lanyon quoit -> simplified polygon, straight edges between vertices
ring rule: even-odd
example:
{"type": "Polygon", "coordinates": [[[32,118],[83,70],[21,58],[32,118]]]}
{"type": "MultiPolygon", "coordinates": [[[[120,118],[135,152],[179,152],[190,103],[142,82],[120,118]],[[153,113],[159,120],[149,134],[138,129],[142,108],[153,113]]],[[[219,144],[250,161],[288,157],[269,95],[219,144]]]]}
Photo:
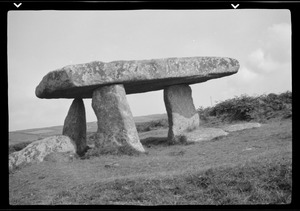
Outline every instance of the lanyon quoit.
{"type": "Polygon", "coordinates": [[[85,98],[92,98],[92,107],[97,117],[97,123],[98,125],[96,147],[114,147],[124,152],[131,150],[139,152],[145,151],[139,139],[137,131],[129,105],[126,98],[126,94],[132,94],[164,89],[164,100],[167,112],[169,125],[168,140],[175,143],[184,132],[194,130],[199,127],[200,120],[195,108],[192,97],[192,93],[189,84],[201,83],[211,79],[219,78],[237,73],[239,68],[239,64],[237,60],[231,58],[217,57],[188,57],[184,58],[172,58],[145,60],[115,61],[106,63],[98,61],[83,64],[71,65],[49,72],[42,80],[36,89],[36,96],[40,98],[74,98],[64,123],[63,131],[63,135],[69,136],[76,144],[78,154],[82,154],[86,147],[86,123],[85,110],[83,100],[85,98]]]}

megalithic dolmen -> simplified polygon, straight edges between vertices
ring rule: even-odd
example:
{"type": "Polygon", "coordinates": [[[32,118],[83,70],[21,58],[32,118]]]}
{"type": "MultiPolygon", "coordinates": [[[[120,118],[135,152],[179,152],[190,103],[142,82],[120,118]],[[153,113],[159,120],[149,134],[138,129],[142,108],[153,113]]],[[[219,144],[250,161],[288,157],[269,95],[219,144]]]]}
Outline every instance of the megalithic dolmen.
{"type": "Polygon", "coordinates": [[[83,64],[71,65],[50,72],[45,76],[37,87],[35,92],[37,97],[46,99],[57,98],[62,98],[75,99],[66,118],[64,128],[64,134],[70,136],[77,145],[80,153],[86,145],[86,134],[84,105],[81,99],[92,98],[92,106],[97,117],[98,123],[97,138],[96,147],[111,147],[126,153],[126,151],[146,152],[140,142],[130,108],[125,95],[160,90],[164,89],[164,100],[168,116],[169,126],[168,140],[174,142],[184,131],[196,129],[199,125],[200,120],[193,103],[190,84],[202,83],[208,80],[224,77],[237,73],[239,68],[239,64],[237,60],[231,58],[221,57],[186,57],[184,58],[171,58],[159,59],[104,62],[98,61],[83,64]]]}

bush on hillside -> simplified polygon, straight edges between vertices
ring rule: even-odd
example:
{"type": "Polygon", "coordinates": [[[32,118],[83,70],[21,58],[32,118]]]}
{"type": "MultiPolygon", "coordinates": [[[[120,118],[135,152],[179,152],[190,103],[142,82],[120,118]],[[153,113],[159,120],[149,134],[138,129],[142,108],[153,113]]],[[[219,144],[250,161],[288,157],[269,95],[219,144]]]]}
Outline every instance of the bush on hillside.
{"type": "Polygon", "coordinates": [[[222,117],[222,120],[227,120],[231,121],[238,120],[243,120],[248,121],[254,118],[253,113],[253,112],[258,105],[258,102],[252,97],[250,97],[246,95],[241,95],[240,97],[236,97],[232,99],[226,100],[220,103],[219,103],[215,106],[214,107],[210,113],[213,116],[218,116],[222,117]]]}
{"type": "Polygon", "coordinates": [[[262,95],[257,97],[245,95],[237,96],[232,99],[225,100],[212,107],[205,108],[201,107],[198,110],[199,115],[202,120],[206,120],[210,117],[216,117],[221,118],[222,121],[230,121],[228,122],[238,121],[263,120],[273,118],[280,116],[287,118],[291,117],[292,92],[288,91],[277,95],[272,93],[267,95],[262,95]]]}

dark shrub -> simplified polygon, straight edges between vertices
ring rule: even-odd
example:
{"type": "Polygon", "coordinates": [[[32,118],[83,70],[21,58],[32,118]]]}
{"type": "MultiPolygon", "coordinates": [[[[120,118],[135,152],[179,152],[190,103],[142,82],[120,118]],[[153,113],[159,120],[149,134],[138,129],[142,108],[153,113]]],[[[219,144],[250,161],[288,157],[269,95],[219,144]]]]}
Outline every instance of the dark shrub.
{"type": "Polygon", "coordinates": [[[267,95],[263,95],[256,97],[252,97],[247,95],[243,95],[226,100],[217,104],[213,107],[204,108],[200,107],[198,111],[200,119],[207,120],[211,117],[215,117],[219,118],[223,121],[230,121],[228,122],[237,121],[247,121],[254,120],[263,121],[266,119],[275,118],[282,115],[282,118],[290,118],[292,114],[291,115],[292,92],[288,91],[279,95],[272,93],[267,95]]]}
{"type": "Polygon", "coordinates": [[[222,118],[223,120],[236,121],[248,121],[254,118],[253,113],[253,111],[257,108],[259,104],[257,100],[254,97],[250,97],[246,95],[241,95],[240,97],[236,97],[232,99],[229,99],[219,103],[211,109],[210,114],[210,115],[214,116],[218,116],[222,118]]]}

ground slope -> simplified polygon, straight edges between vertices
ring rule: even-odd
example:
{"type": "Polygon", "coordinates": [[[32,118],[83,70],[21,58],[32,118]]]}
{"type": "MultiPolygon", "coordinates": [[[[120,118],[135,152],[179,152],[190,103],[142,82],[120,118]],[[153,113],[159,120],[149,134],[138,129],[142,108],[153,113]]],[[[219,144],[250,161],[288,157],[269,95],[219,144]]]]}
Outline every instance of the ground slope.
{"type": "Polygon", "coordinates": [[[39,164],[25,167],[9,175],[9,204],[123,204],[151,205],[168,204],[242,204],[290,203],[291,199],[292,127],[291,119],[287,119],[264,124],[259,128],[230,133],[228,136],[189,145],[167,145],[165,140],[145,137],[141,140],[148,153],[144,155],[136,156],[118,155],[120,156],[106,155],[64,162],[53,158],[39,164]]]}

